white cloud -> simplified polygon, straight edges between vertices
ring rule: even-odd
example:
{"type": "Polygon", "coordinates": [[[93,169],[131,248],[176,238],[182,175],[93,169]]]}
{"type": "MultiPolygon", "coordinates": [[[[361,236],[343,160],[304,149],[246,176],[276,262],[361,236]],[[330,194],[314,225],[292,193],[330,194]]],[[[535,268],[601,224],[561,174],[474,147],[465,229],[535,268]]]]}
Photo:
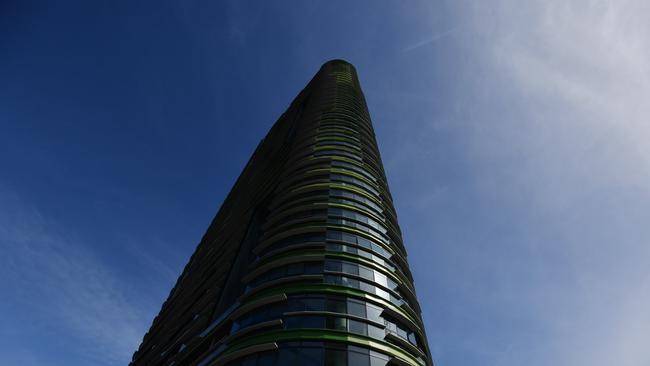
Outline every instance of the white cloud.
{"type": "Polygon", "coordinates": [[[404,48],[401,52],[409,52],[436,42],[445,37],[449,36],[458,30],[456,28],[452,28],[447,30],[446,30],[436,34],[426,39],[409,45],[404,48]]]}
{"type": "Polygon", "coordinates": [[[425,307],[431,344],[437,364],[454,365],[476,364],[475,359],[486,365],[610,365],[633,366],[650,364],[650,307],[650,225],[650,91],[650,2],[638,0],[607,1],[517,0],[471,1],[457,2],[450,10],[442,5],[425,14],[432,27],[445,17],[459,29],[449,41],[417,53],[409,62],[428,60],[436,66],[415,70],[431,85],[418,91],[418,97],[427,96],[428,102],[390,92],[396,101],[386,110],[409,106],[393,116],[408,116],[409,128],[394,128],[404,141],[386,154],[392,188],[409,185],[411,189],[394,192],[403,226],[421,300],[425,307]]]}
{"type": "MultiPolygon", "coordinates": [[[[540,264],[542,272],[562,272],[565,279],[543,283],[516,283],[524,298],[518,305],[537,309],[538,318],[528,320],[548,327],[551,336],[540,341],[548,346],[556,342],[557,354],[542,356],[556,364],[576,365],[641,365],[650,363],[650,350],[647,346],[650,326],[650,277],[647,270],[650,234],[645,223],[650,217],[650,95],[650,25],[647,21],[650,5],[647,1],[548,1],[522,2],[505,0],[477,4],[471,8],[473,30],[486,44],[477,45],[477,62],[485,63],[493,74],[487,77],[487,85],[474,85],[491,89],[488,95],[479,95],[488,106],[492,103],[504,108],[484,109],[473,129],[473,155],[476,165],[510,171],[502,176],[497,172],[482,172],[487,181],[495,181],[485,192],[526,207],[531,220],[530,237],[550,237],[556,240],[542,244],[540,251],[552,255],[540,264]],[[512,159],[515,164],[504,169],[504,158],[512,159]]],[[[515,353],[532,355],[533,349],[515,349],[501,364],[513,364],[515,353]]]]}
{"type": "Polygon", "coordinates": [[[618,151],[607,152],[617,156],[603,156],[612,160],[605,162],[609,168],[624,174],[627,179],[642,179],[644,183],[650,182],[650,148],[646,142],[650,135],[650,105],[647,101],[650,97],[650,30],[645,14],[650,13],[650,3],[643,1],[552,1],[537,2],[525,13],[507,10],[517,8],[517,2],[503,1],[493,21],[501,25],[493,35],[491,49],[495,65],[504,77],[512,77],[520,99],[530,98],[532,109],[546,126],[566,128],[557,124],[570,124],[589,133],[590,143],[599,143],[602,138],[605,146],[614,144],[618,151]]]}
{"type": "MultiPolygon", "coordinates": [[[[3,255],[1,261],[4,293],[12,298],[12,302],[33,315],[20,320],[26,328],[35,319],[40,319],[38,326],[44,332],[48,329],[53,329],[60,342],[76,345],[73,352],[92,364],[125,364],[139,343],[149,320],[142,309],[125,297],[126,284],[104,266],[74,237],[74,233],[61,230],[52,221],[45,218],[34,208],[6,190],[0,190],[0,204],[3,208],[0,218],[0,239],[3,255]]],[[[22,314],[2,314],[5,320],[26,315],[22,314]]],[[[44,356],[36,352],[28,356],[33,360],[44,356]]],[[[49,361],[41,358],[41,363],[49,361]]]]}

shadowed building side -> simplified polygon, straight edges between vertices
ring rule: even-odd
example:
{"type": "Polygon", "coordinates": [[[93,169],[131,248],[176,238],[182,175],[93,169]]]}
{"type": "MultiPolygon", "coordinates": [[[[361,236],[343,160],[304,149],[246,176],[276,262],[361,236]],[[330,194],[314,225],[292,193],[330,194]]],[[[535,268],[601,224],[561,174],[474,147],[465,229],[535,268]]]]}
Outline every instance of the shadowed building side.
{"type": "Polygon", "coordinates": [[[354,67],[343,60],[332,60],[324,65],[262,140],[211,224],[134,356],[131,365],[320,365],[334,366],[433,365],[399,227],[367,108],[354,67]]]}

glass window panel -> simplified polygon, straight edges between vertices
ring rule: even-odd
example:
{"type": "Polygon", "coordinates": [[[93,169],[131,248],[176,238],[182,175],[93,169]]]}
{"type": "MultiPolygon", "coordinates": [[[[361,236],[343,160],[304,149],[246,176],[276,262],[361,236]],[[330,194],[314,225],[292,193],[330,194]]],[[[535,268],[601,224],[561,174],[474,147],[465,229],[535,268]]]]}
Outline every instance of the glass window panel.
{"type": "Polygon", "coordinates": [[[385,335],[385,331],[381,328],[372,325],[368,325],[368,335],[373,338],[379,339],[383,339],[385,335]]]}
{"type": "MultiPolygon", "coordinates": [[[[368,353],[366,352],[358,352],[351,350],[348,353],[348,363],[349,365],[360,366],[370,366],[370,357],[368,353]]],[[[359,347],[355,347],[353,348],[357,348],[359,347]]],[[[352,348],[354,347],[349,347],[352,348]]]]}
{"type": "Polygon", "coordinates": [[[366,316],[366,307],[364,302],[359,301],[355,300],[349,299],[347,304],[348,308],[348,314],[349,314],[365,318],[366,316]]]}
{"type": "Polygon", "coordinates": [[[252,356],[248,356],[243,359],[240,364],[242,366],[255,366],[256,364],[256,355],[250,355],[252,356]]]}
{"type": "Polygon", "coordinates": [[[329,215],[336,216],[342,216],[343,212],[343,210],[338,208],[329,208],[329,215]]]}
{"type": "Polygon", "coordinates": [[[287,329],[291,329],[300,328],[301,326],[301,319],[297,317],[288,317],[283,320],[285,328],[287,329]]]}
{"type": "Polygon", "coordinates": [[[287,275],[291,276],[294,275],[298,275],[303,273],[303,264],[301,263],[292,263],[287,266],[287,275]]]}
{"type": "Polygon", "coordinates": [[[309,298],[305,298],[303,301],[303,309],[306,311],[319,311],[323,310],[324,306],[324,299],[322,298],[315,297],[311,297],[309,298]]]}
{"type": "Polygon", "coordinates": [[[325,355],[324,366],[347,366],[347,353],[345,350],[329,349],[325,349],[325,355]]]}
{"type": "Polygon", "coordinates": [[[365,258],[372,259],[373,259],[373,255],[370,253],[364,250],[359,250],[358,253],[361,256],[365,258]]]}
{"type": "Polygon", "coordinates": [[[388,321],[385,322],[386,328],[386,329],[392,332],[396,332],[397,328],[395,323],[388,321]]]}
{"type": "Polygon", "coordinates": [[[341,284],[348,287],[359,288],[360,288],[360,281],[358,281],[358,280],[346,277],[341,277],[341,284]]]}
{"type": "Polygon", "coordinates": [[[354,235],[346,233],[342,233],[342,237],[343,241],[349,242],[352,243],[356,243],[356,238],[354,235]]]}
{"type": "MultiPolygon", "coordinates": [[[[264,282],[268,280],[273,280],[279,278],[284,274],[279,271],[280,270],[275,269],[262,276],[255,280],[255,283],[260,283],[264,282]]],[[[285,268],[281,269],[284,270],[284,269],[285,268]]]]}
{"type": "Polygon", "coordinates": [[[342,233],[337,231],[327,231],[327,239],[337,240],[341,240],[342,238],[342,233]]]}
{"type": "Polygon", "coordinates": [[[390,255],[384,248],[377,244],[372,243],[371,246],[372,246],[372,250],[376,252],[381,254],[383,256],[388,258],[390,255]]]}
{"type": "Polygon", "coordinates": [[[345,273],[357,275],[359,274],[359,270],[357,265],[355,264],[344,262],[343,261],[342,266],[343,272],[345,273]]]}
{"type": "Polygon", "coordinates": [[[405,302],[402,300],[392,295],[389,295],[389,299],[391,302],[397,306],[402,306],[405,302]]]}
{"type": "Polygon", "coordinates": [[[342,270],[342,263],[337,261],[326,261],[325,264],[325,270],[330,271],[341,272],[342,270]]]}
{"type": "Polygon", "coordinates": [[[324,328],[325,326],[325,320],[323,316],[305,316],[307,317],[302,317],[301,326],[301,327],[306,328],[324,328]]]}
{"type": "Polygon", "coordinates": [[[391,299],[391,298],[390,294],[386,291],[382,289],[378,288],[375,288],[375,293],[379,296],[385,299],[391,299]]]}
{"type": "Polygon", "coordinates": [[[387,287],[394,289],[398,287],[397,283],[391,279],[389,278],[387,278],[387,287]]]}
{"type": "Polygon", "coordinates": [[[278,364],[281,365],[296,365],[297,363],[297,348],[292,347],[288,347],[286,348],[282,348],[278,350],[278,364]]]}
{"type": "Polygon", "coordinates": [[[373,286],[365,282],[361,281],[360,282],[360,289],[364,291],[372,293],[376,293],[376,291],[375,286],[373,286]]]}
{"type": "Polygon", "coordinates": [[[341,330],[345,331],[347,328],[347,320],[346,318],[336,317],[328,317],[326,321],[326,324],[328,329],[341,330]]]}
{"type": "Polygon", "coordinates": [[[350,319],[349,318],[348,323],[349,331],[352,333],[367,335],[367,324],[366,324],[362,322],[350,319]]]}
{"type": "Polygon", "coordinates": [[[382,313],[382,309],[369,304],[367,304],[367,319],[374,320],[372,321],[382,322],[381,313],[382,313]]]}
{"type": "Polygon", "coordinates": [[[374,271],[368,268],[363,266],[358,266],[359,274],[362,277],[372,281],[374,280],[374,271]]]}
{"type": "Polygon", "coordinates": [[[371,357],[380,359],[386,361],[386,362],[390,360],[390,358],[386,355],[382,353],[372,350],[369,351],[371,357]]]}
{"type": "Polygon", "coordinates": [[[307,347],[309,348],[300,348],[298,354],[297,361],[296,365],[307,366],[322,366],[323,362],[323,348],[307,347]]]}
{"type": "Polygon", "coordinates": [[[417,340],[415,334],[413,332],[409,332],[408,337],[409,342],[412,344],[417,346],[417,340]]]}
{"type": "Polygon", "coordinates": [[[325,319],[321,316],[294,316],[292,317],[288,317],[284,319],[286,329],[309,328],[324,328],[325,324],[325,319]]]}
{"type": "Polygon", "coordinates": [[[375,278],[374,279],[375,282],[381,285],[388,287],[388,280],[387,276],[381,273],[376,271],[374,274],[375,278]]]}
{"type": "Polygon", "coordinates": [[[322,263],[314,262],[309,262],[304,264],[303,274],[315,274],[322,273],[322,263]]]}
{"type": "Polygon", "coordinates": [[[277,305],[269,307],[267,312],[268,318],[274,318],[280,316],[284,311],[286,306],[284,304],[282,305],[277,305]]]}
{"type": "Polygon", "coordinates": [[[339,313],[346,313],[346,304],[344,300],[343,299],[335,298],[328,298],[327,301],[326,310],[329,311],[339,313]]]}
{"type": "Polygon", "coordinates": [[[275,361],[276,356],[275,352],[266,352],[261,354],[260,354],[258,359],[257,362],[257,366],[271,366],[276,365],[276,359],[275,361]]]}
{"type": "Polygon", "coordinates": [[[371,350],[370,353],[370,366],[386,366],[389,360],[390,359],[386,356],[377,352],[371,350]]]}
{"type": "Polygon", "coordinates": [[[339,252],[342,251],[342,245],[340,244],[328,243],[327,246],[327,250],[331,251],[335,251],[339,252]]]}
{"type": "Polygon", "coordinates": [[[325,275],[324,278],[324,283],[329,284],[339,284],[340,282],[337,276],[327,275],[325,275]]]}
{"type": "Polygon", "coordinates": [[[376,255],[372,254],[371,256],[372,260],[385,266],[391,269],[391,270],[395,270],[390,265],[386,264],[386,262],[380,257],[376,255]]]}
{"type": "Polygon", "coordinates": [[[359,246],[360,245],[367,248],[372,248],[373,244],[368,240],[364,238],[360,237],[358,238],[359,242],[359,246]]]}

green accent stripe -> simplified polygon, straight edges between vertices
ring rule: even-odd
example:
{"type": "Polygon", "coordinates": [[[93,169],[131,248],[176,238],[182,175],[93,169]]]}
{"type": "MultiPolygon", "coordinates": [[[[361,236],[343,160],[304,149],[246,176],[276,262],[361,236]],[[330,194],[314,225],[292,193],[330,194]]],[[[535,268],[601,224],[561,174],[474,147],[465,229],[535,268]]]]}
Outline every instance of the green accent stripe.
{"type": "Polygon", "coordinates": [[[315,293],[327,294],[328,293],[343,295],[347,295],[367,300],[382,307],[390,309],[400,314],[411,321],[416,327],[419,333],[423,335],[422,329],[422,325],[416,314],[412,314],[382,298],[375,295],[372,295],[363,291],[347,287],[325,284],[312,284],[288,283],[283,286],[279,286],[264,290],[257,294],[245,300],[242,304],[275,294],[285,293],[288,294],[315,293]]]}
{"type": "Polygon", "coordinates": [[[219,358],[223,357],[238,350],[258,344],[272,342],[295,341],[304,341],[313,340],[340,342],[346,343],[372,349],[386,354],[390,356],[397,357],[405,361],[413,366],[421,366],[416,357],[393,344],[371,338],[339,331],[324,329],[297,329],[293,330],[278,330],[272,331],[256,336],[252,336],[232,345],[219,358]]]}

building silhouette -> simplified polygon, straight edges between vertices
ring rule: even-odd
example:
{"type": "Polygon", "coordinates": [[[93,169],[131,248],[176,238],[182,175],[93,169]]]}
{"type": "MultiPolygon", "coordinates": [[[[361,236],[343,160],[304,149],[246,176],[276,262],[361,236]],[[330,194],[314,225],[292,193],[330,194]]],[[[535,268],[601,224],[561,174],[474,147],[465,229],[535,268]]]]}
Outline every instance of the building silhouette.
{"type": "Polygon", "coordinates": [[[334,366],[433,365],[399,227],[367,108],[354,67],[343,60],[333,60],[324,64],[260,143],[217,214],[133,357],[131,365],[269,365],[334,366]]]}

